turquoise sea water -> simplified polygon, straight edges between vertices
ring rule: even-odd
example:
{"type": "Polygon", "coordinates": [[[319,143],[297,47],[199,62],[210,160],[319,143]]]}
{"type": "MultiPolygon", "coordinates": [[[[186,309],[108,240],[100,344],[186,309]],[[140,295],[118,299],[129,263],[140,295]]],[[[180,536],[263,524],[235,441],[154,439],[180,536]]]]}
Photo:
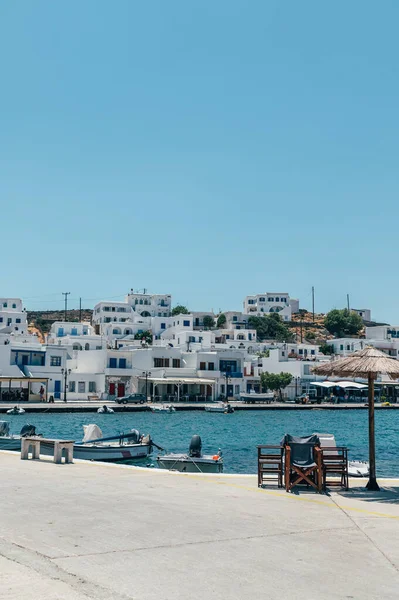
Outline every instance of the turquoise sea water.
{"type": "MultiPolygon", "coordinates": [[[[307,435],[316,432],[334,434],[338,445],[348,445],[350,459],[368,460],[368,417],[367,410],[344,410],[284,411],[238,411],[229,415],[196,411],[154,414],[149,412],[131,413],[116,413],[112,415],[103,415],[90,413],[36,414],[10,417],[10,427],[13,433],[18,433],[23,424],[29,422],[36,426],[38,432],[46,436],[82,440],[83,424],[95,423],[102,429],[104,436],[116,434],[134,428],[138,429],[143,433],[150,433],[155,442],[171,452],[186,452],[193,433],[202,437],[204,453],[215,453],[221,447],[224,458],[224,471],[228,473],[255,473],[257,466],[257,444],[268,443],[279,443],[284,434],[307,435]]],[[[381,476],[399,477],[399,410],[378,410],[376,414],[377,473],[381,476]]],[[[145,464],[152,462],[146,459],[145,464]]]]}

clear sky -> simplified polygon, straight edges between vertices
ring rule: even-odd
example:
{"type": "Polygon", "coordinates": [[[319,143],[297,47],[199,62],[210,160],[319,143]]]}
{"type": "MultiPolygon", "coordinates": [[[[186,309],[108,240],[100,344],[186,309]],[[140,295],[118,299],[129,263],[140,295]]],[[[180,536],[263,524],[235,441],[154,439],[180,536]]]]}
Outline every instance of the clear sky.
{"type": "Polygon", "coordinates": [[[316,290],[316,311],[345,306],[347,292],[354,307],[371,307],[374,317],[399,324],[398,236],[399,226],[398,180],[399,114],[398,33],[399,5],[398,1],[338,0],[334,2],[264,0],[203,2],[192,0],[112,1],[94,0],[2,0],[0,7],[0,191],[1,295],[24,297],[27,308],[62,308],[62,291],[71,291],[71,306],[77,306],[79,295],[89,307],[97,300],[121,297],[131,288],[172,294],[175,301],[195,310],[240,310],[245,295],[267,291],[286,291],[310,308],[312,284],[316,290]]]}

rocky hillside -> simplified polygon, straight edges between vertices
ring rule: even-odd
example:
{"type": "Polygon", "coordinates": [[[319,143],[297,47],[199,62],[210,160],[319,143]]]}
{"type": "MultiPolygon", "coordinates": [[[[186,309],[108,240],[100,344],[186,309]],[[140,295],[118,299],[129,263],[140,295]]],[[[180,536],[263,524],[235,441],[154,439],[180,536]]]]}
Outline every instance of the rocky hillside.
{"type": "MultiPolygon", "coordinates": [[[[57,321],[64,321],[65,315],[64,310],[50,311],[28,311],[27,315],[29,327],[29,332],[37,334],[42,343],[44,343],[44,335],[48,333],[53,323],[57,321]]],[[[67,315],[68,321],[75,322],[80,322],[80,310],[68,310],[67,315]]],[[[82,321],[91,322],[92,315],[93,311],[90,309],[82,309],[82,321]]]]}

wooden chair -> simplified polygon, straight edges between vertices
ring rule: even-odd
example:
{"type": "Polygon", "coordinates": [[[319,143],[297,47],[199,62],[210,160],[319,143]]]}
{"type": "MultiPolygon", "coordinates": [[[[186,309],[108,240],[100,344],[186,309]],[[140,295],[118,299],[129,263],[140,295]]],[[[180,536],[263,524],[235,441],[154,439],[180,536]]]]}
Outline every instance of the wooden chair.
{"type": "Polygon", "coordinates": [[[349,488],[348,469],[348,457],[347,455],[348,451],[346,447],[339,447],[339,446],[332,449],[328,448],[321,448],[322,455],[323,475],[323,485],[325,490],[328,487],[340,487],[347,490],[349,488]]]}
{"type": "Polygon", "coordinates": [[[283,447],[280,445],[257,445],[258,453],[258,487],[260,487],[266,483],[273,481],[277,481],[278,488],[283,487],[283,447]]]}
{"type": "Polygon", "coordinates": [[[285,487],[287,492],[292,490],[297,484],[306,484],[314,488],[320,493],[322,492],[323,484],[322,454],[320,448],[319,438],[314,435],[307,437],[299,437],[286,434],[284,439],[285,459],[285,487]]]}
{"type": "Polygon", "coordinates": [[[348,448],[341,446],[337,447],[334,435],[330,434],[318,433],[317,436],[319,437],[322,454],[323,472],[323,480],[324,490],[328,487],[341,487],[347,490],[349,485],[348,470],[348,448]]]}

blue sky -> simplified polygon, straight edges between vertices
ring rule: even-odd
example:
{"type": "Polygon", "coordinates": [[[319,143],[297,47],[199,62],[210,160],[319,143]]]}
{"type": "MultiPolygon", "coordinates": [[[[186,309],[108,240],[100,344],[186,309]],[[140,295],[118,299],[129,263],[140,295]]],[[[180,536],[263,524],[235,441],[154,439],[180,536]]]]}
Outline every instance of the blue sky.
{"type": "Polygon", "coordinates": [[[354,307],[370,307],[377,318],[399,323],[397,264],[399,123],[398,118],[398,2],[357,0],[329,3],[268,0],[201,2],[182,0],[139,2],[133,0],[101,1],[4,0],[0,5],[1,139],[0,149],[1,295],[23,297],[28,308],[62,308],[62,291],[71,291],[71,305],[93,305],[96,300],[122,296],[131,288],[166,294],[196,310],[240,309],[244,295],[285,290],[310,308],[312,284],[316,290],[316,310],[345,306],[347,292],[354,307]]]}

